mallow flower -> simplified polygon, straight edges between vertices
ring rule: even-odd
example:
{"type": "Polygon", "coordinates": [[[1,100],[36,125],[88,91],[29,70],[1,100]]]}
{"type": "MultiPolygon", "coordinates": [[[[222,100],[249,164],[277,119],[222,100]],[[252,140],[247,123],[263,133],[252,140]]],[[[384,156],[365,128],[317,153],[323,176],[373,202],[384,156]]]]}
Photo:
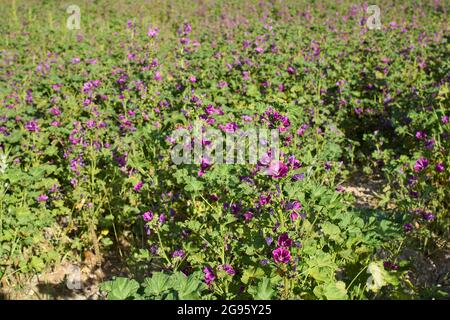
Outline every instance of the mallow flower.
{"type": "Polygon", "coordinates": [[[428,167],[428,163],[429,163],[427,159],[423,157],[420,157],[416,162],[414,166],[414,170],[415,172],[419,172],[423,170],[428,167]]]}
{"type": "Polygon", "coordinates": [[[288,166],[281,161],[277,161],[279,162],[272,162],[269,166],[266,171],[266,173],[276,179],[279,179],[285,177],[287,174],[289,169],[288,166]]]}
{"type": "Polygon", "coordinates": [[[205,267],[203,270],[203,271],[205,274],[204,279],[206,284],[210,285],[215,279],[216,277],[213,271],[210,267],[205,267]]]}
{"type": "Polygon", "coordinates": [[[291,259],[290,251],[285,248],[280,247],[280,248],[275,249],[272,253],[275,263],[281,263],[288,264],[291,259]]]}

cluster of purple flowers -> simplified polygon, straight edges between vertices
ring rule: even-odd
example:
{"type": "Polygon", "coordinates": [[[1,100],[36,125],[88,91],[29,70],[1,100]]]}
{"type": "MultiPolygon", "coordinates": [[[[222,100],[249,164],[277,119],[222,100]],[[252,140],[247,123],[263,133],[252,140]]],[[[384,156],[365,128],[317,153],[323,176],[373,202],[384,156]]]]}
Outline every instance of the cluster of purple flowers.
{"type": "Polygon", "coordinates": [[[291,124],[289,119],[288,117],[281,114],[277,111],[272,108],[270,108],[264,112],[261,116],[261,120],[262,122],[267,124],[270,129],[273,129],[278,128],[279,132],[284,132],[288,130],[291,124]]]}
{"type": "Polygon", "coordinates": [[[288,248],[292,246],[292,239],[290,238],[289,237],[287,233],[284,233],[279,236],[278,241],[278,245],[279,247],[277,249],[273,250],[272,255],[275,262],[276,263],[288,264],[291,260],[291,254],[288,248]]]}
{"type": "Polygon", "coordinates": [[[90,80],[92,81],[85,82],[83,86],[83,93],[90,94],[91,94],[93,89],[99,87],[101,83],[100,80],[90,80]]]}

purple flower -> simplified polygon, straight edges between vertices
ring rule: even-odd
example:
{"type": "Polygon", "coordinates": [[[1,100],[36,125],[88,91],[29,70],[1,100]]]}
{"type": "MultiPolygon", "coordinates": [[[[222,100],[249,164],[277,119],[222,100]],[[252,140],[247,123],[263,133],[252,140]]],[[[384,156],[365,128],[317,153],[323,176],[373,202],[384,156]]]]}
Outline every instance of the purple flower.
{"type": "Polygon", "coordinates": [[[279,162],[274,162],[267,168],[266,173],[276,179],[279,179],[285,177],[287,174],[289,169],[288,166],[281,161],[277,161],[279,162]]]}
{"type": "Polygon", "coordinates": [[[426,135],[425,133],[421,131],[417,131],[415,137],[416,135],[416,138],[420,140],[421,139],[426,135]]]}
{"type": "Polygon", "coordinates": [[[172,257],[177,258],[175,257],[179,257],[181,258],[185,256],[185,252],[181,249],[180,250],[176,250],[172,253],[172,257]]]}
{"type": "Polygon", "coordinates": [[[49,198],[47,195],[43,194],[41,195],[37,198],[38,203],[39,202],[44,202],[48,200],[49,198]]]}
{"type": "Polygon", "coordinates": [[[418,198],[418,192],[416,191],[410,190],[409,193],[410,196],[414,198],[418,198]]]}
{"type": "Polygon", "coordinates": [[[152,254],[157,255],[158,251],[158,246],[156,244],[152,244],[149,248],[149,250],[152,254]]]}
{"type": "Polygon", "coordinates": [[[244,212],[244,216],[243,214],[245,220],[248,221],[252,219],[253,217],[253,213],[249,211],[245,213],[244,212]]]}
{"type": "Polygon", "coordinates": [[[268,260],[266,259],[262,259],[260,262],[260,263],[262,266],[266,266],[268,264],[268,260]]]}
{"type": "Polygon", "coordinates": [[[188,23],[184,23],[183,30],[185,34],[189,34],[191,32],[192,28],[190,24],[188,23]]]}
{"type": "Polygon", "coordinates": [[[295,158],[295,157],[293,154],[291,157],[290,155],[288,159],[289,163],[289,164],[292,168],[292,169],[296,170],[300,168],[301,166],[301,164],[299,160],[295,158]]]}
{"type": "Polygon", "coordinates": [[[266,88],[269,87],[269,82],[267,81],[263,81],[262,83],[261,81],[261,86],[266,88]]]}
{"type": "Polygon", "coordinates": [[[147,35],[152,38],[154,38],[158,35],[160,31],[158,27],[152,28],[150,27],[148,30],[148,31],[147,35]]]}
{"type": "Polygon", "coordinates": [[[303,136],[304,133],[309,126],[307,124],[303,124],[297,131],[297,133],[299,136],[303,136]]]}
{"type": "Polygon", "coordinates": [[[155,73],[153,80],[154,79],[156,81],[160,81],[162,78],[161,73],[158,69],[155,73]]]}
{"type": "Polygon", "coordinates": [[[390,261],[385,261],[383,264],[385,269],[392,270],[398,270],[399,268],[399,266],[395,264],[390,261]]]}
{"type": "Polygon", "coordinates": [[[91,129],[92,128],[96,126],[96,121],[91,119],[86,122],[86,127],[91,129]]]}
{"type": "Polygon", "coordinates": [[[286,209],[289,210],[297,211],[302,208],[302,206],[300,202],[298,201],[291,201],[293,202],[289,202],[286,206],[286,209]]]}
{"type": "Polygon", "coordinates": [[[221,107],[217,108],[216,108],[212,105],[207,105],[209,106],[205,107],[205,112],[209,115],[217,114],[218,115],[223,115],[223,111],[219,108],[221,107]]]}
{"type": "Polygon", "coordinates": [[[145,212],[142,216],[142,217],[145,222],[148,222],[152,220],[154,216],[153,212],[152,211],[149,211],[145,212]]]}
{"type": "Polygon", "coordinates": [[[297,212],[293,211],[290,215],[290,219],[293,221],[296,221],[297,220],[299,216],[297,212]]]}
{"type": "Polygon", "coordinates": [[[418,179],[416,176],[412,176],[408,179],[408,183],[406,184],[411,185],[415,185],[417,183],[418,179]]]}
{"type": "Polygon", "coordinates": [[[260,160],[259,158],[259,162],[262,166],[266,166],[270,164],[271,160],[272,160],[271,157],[270,153],[265,153],[261,158],[260,160]]]}
{"type": "Polygon", "coordinates": [[[288,247],[292,246],[292,239],[290,239],[287,232],[286,232],[282,234],[281,234],[278,239],[278,246],[281,247],[288,247]]]}
{"type": "Polygon", "coordinates": [[[5,134],[3,135],[8,136],[9,134],[9,133],[6,127],[4,126],[0,126],[0,133],[5,134]]]}
{"type": "Polygon", "coordinates": [[[265,240],[268,246],[269,245],[270,246],[272,244],[273,240],[271,237],[266,237],[265,240]]]}
{"type": "Polygon", "coordinates": [[[287,72],[290,74],[294,74],[296,72],[295,68],[294,68],[291,66],[290,65],[287,69],[287,72]]]}
{"type": "Polygon", "coordinates": [[[58,187],[58,184],[54,184],[49,191],[51,192],[49,193],[55,193],[58,189],[59,185],[58,187]]]}
{"type": "Polygon", "coordinates": [[[363,111],[363,109],[359,108],[355,108],[354,110],[357,115],[361,115],[363,111]]]}
{"type": "Polygon", "coordinates": [[[416,162],[414,166],[414,170],[415,172],[419,172],[427,168],[428,164],[429,163],[427,159],[423,157],[420,157],[416,162]]]}
{"type": "Polygon", "coordinates": [[[198,172],[198,176],[203,176],[203,173],[204,175],[206,169],[210,166],[210,162],[209,161],[206,157],[202,157],[200,168],[200,170],[198,172]]]}
{"type": "Polygon", "coordinates": [[[228,122],[225,126],[223,125],[217,126],[225,132],[229,133],[233,133],[238,129],[238,125],[236,123],[232,122],[229,123],[228,122]]]}
{"type": "Polygon", "coordinates": [[[439,172],[443,172],[445,169],[444,165],[441,163],[437,163],[435,167],[436,171],[439,172]]]}
{"type": "Polygon", "coordinates": [[[205,267],[203,270],[203,271],[205,274],[205,275],[204,279],[206,284],[210,285],[215,279],[216,278],[214,274],[212,269],[209,267],[205,267]]]}
{"type": "Polygon", "coordinates": [[[25,124],[25,129],[29,131],[30,132],[39,132],[40,130],[39,125],[38,127],[38,122],[35,120],[31,120],[25,124]]]}
{"type": "Polygon", "coordinates": [[[169,136],[166,136],[165,140],[169,143],[171,144],[175,144],[176,142],[176,141],[173,137],[169,136]]]}
{"type": "Polygon", "coordinates": [[[434,220],[435,216],[432,212],[426,212],[422,213],[422,218],[427,221],[431,221],[434,220]]]}
{"type": "Polygon", "coordinates": [[[405,232],[409,232],[413,230],[413,228],[412,224],[408,223],[404,225],[404,228],[405,232]]]}
{"type": "Polygon", "coordinates": [[[259,199],[259,203],[262,207],[263,206],[269,203],[271,199],[271,195],[269,193],[267,196],[263,195],[260,195],[259,199]]]}
{"type": "Polygon", "coordinates": [[[449,117],[447,115],[443,115],[445,116],[442,116],[441,120],[443,124],[447,124],[449,121],[449,117]]]}
{"type": "Polygon", "coordinates": [[[26,95],[26,99],[25,99],[27,104],[32,104],[33,102],[32,90],[30,88],[28,91],[27,89],[26,95]]]}
{"type": "Polygon", "coordinates": [[[140,181],[133,187],[134,191],[140,191],[144,183],[141,181],[140,181]]]}
{"type": "Polygon", "coordinates": [[[435,144],[435,140],[434,139],[430,139],[426,141],[425,142],[425,148],[429,149],[433,149],[433,148],[435,144]]]}
{"type": "Polygon", "coordinates": [[[91,93],[93,89],[98,87],[101,83],[100,80],[93,80],[91,81],[85,82],[83,85],[83,90],[82,88],[83,93],[91,93]]]}
{"type": "Polygon", "coordinates": [[[61,115],[61,112],[59,108],[58,107],[54,107],[50,109],[49,110],[49,111],[52,115],[57,116],[61,115]]]}
{"type": "Polygon", "coordinates": [[[303,180],[305,175],[303,174],[305,173],[300,173],[302,174],[294,174],[292,177],[292,181],[296,181],[303,180]]]}
{"type": "Polygon", "coordinates": [[[226,81],[222,80],[221,79],[218,83],[218,87],[222,89],[223,88],[228,86],[228,83],[226,81]]]}
{"type": "Polygon", "coordinates": [[[289,250],[286,249],[281,247],[276,249],[272,252],[273,258],[276,264],[277,263],[283,263],[287,264],[291,260],[291,256],[289,250]]]}
{"type": "Polygon", "coordinates": [[[217,268],[220,270],[224,270],[227,274],[232,276],[233,275],[236,273],[232,266],[228,264],[223,264],[225,265],[221,265],[217,268]]]}

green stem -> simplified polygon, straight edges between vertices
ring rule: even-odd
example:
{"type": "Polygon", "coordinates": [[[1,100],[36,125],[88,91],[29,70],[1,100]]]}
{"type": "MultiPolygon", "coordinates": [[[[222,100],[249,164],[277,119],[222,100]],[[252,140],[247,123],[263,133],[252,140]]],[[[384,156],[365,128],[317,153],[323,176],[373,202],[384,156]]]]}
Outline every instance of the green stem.
{"type": "Polygon", "coordinates": [[[165,252],[164,246],[163,244],[159,233],[157,229],[156,232],[160,246],[163,256],[163,258],[167,261],[168,265],[169,268],[171,266],[171,262],[169,258],[167,256],[165,252]]]}
{"type": "Polygon", "coordinates": [[[284,297],[287,299],[289,296],[289,280],[286,274],[284,276],[284,297]]]}
{"type": "Polygon", "coordinates": [[[365,269],[367,269],[368,266],[366,266],[362,268],[359,272],[352,280],[347,288],[347,290],[349,290],[351,286],[352,286],[354,282],[365,269]]]}

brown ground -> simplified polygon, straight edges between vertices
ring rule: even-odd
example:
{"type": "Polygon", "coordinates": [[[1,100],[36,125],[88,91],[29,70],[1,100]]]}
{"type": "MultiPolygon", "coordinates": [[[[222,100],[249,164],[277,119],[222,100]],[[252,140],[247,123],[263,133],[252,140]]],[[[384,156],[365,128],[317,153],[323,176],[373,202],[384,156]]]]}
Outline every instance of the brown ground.
{"type": "Polygon", "coordinates": [[[126,269],[122,267],[120,261],[117,256],[111,255],[103,259],[101,263],[97,264],[94,255],[90,252],[85,252],[83,263],[72,263],[67,260],[53,266],[49,269],[28,279],[12,279],[12,283],[6,288],[0,288],[0,299],[58,300],[95,300],[106,298],[99,292],[99,285],[104,281],[108,280],[114,276],[120,276],[126,274],[126,269]]]}

